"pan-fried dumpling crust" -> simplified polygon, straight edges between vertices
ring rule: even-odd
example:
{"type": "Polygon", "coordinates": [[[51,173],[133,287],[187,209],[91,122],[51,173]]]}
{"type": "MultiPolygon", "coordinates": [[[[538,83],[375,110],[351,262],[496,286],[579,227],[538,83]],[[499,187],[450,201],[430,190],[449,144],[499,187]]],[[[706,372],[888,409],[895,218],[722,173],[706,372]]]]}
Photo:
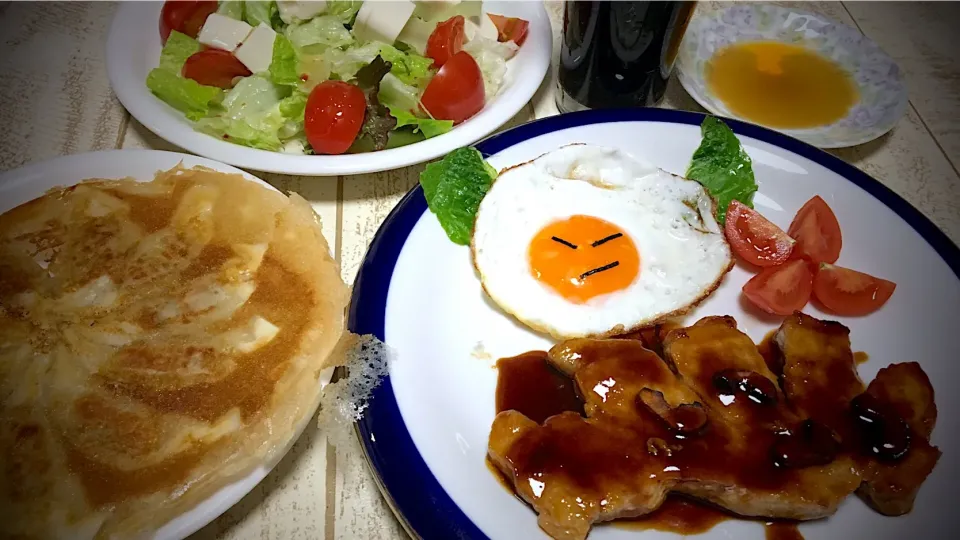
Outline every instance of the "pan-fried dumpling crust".
{"type": "Polygon", "coordinates": [[[347,291],[312,208],[295,193],[288,197],[235,175],[179,167],[159,174],[153,182],[92,180],[52,192],[0,215],[0,536],[32,538],[133,536],[151,531],[259,465],[274,460],[319,403],[319,376],[342,334],[347,291]]]}

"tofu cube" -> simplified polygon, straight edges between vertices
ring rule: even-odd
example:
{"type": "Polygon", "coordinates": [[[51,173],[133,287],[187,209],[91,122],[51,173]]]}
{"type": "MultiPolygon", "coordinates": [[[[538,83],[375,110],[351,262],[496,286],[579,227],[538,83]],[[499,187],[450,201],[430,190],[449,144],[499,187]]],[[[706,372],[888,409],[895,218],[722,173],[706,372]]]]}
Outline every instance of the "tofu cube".
{"type": "Polygon", "coordinates": [[[396,40],[402,42],[409,46],[419,54],[424,55],[428,39],[435,28],[434,25],[414,16],[406,23],[396,40]]]}
{"type": "Polygon", "coordinates": [[[274,44],[277,33],[272,28],[264,23],[262,23],[255,28],[241,45],[237,49],[235,53],[236,58],[248,68],[253,73],[260,73],[268,70],[272,61],[274,44]]]}
{"type": "Polygon", "coordinates": [[[327,7],[327,2],[324,0],[277,0],[277,5],[280,18],[287,24],[292,24],[307,21],[325,12],[327,7]]]}
{"type": "Polygon", "coordinates": [[[487,13],[483,13],[480,18],[479,33],[482,36],[497,42],[499,38],[499,31],[493,21],[488,15],[487,13]]]}
{"type": "Polygon", "coordinates": [[[198,36],[199,43],[214,48],[232,52],[246,39],[253,29],[249,24],[217,13],[211,13],[207,19],[198,36]]]}
{"type": "Polygon", "coordinates": [[[465,43],[475,39],[479,36],[485,38],[497,41],[499,36],[497,28],[485,13],[480,18],[480,23],[479,25],[468,19],[465,22],[465,43]]]}
{"type": "Polygon", "coordinates": [[[385,2],[369,1],[364,2],[359,11],[353,29],[355,37],[363,42],[378,41],[392,45],[411,17],[416,7],[414,3],[407,0],[398,0],[385,2]]]}

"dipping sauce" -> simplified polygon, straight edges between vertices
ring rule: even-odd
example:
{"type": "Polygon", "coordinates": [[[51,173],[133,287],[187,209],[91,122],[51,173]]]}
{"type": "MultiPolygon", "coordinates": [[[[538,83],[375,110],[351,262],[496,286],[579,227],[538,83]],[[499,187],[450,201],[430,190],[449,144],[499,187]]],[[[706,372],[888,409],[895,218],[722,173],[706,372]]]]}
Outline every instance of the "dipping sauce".
{"type": "Polygon", "coordinates": [[[753,122],[776,128],[800,129],[828,125],[845,117],[852,106],[859,101],[858,88],[850,74],[833,61],[805,47],[777,42],[758,41],[736,43],[718,51],[706,66],[706,80],[710,90],[736,115],[753,122]]]}

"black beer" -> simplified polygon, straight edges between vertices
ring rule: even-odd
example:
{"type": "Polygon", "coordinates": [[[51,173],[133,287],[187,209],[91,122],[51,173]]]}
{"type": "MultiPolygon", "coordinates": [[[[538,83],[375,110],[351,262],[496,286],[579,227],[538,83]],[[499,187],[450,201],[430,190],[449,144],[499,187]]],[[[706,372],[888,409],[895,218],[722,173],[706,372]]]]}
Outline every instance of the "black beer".
{"type": "Polygon", "coordinates": [[[695,2],[571,1],[565,3],[559,70],[558,108],[564,112],[589,108],[652,106],[662,99],[685,30],[693,11],[695,2]]]}

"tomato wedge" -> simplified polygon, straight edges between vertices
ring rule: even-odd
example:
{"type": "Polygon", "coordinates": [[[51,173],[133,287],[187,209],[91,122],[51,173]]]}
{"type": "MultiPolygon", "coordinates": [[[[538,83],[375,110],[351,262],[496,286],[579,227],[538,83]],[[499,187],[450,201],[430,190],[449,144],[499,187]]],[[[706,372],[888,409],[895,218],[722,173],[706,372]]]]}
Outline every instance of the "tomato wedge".
{"type": "Polygon", "coordinates": [[[849,316],[860,316],[869,314],[883,306],[892,295],[896,287],[895,283],[860,272],[826,263],[821,263],[813,285],[813,291],[816,298],[827,308],[838,315],[849,316]]]}
{"type": "Polygon", "coordinates": [[[216,11],[219,3],[215,0],[167,0],[162,7],[159,28],[162,43],[166,43],[170,33],[175,30],[193,38],[197,37],[208,16],[216,11]]]}
{"type": "Polygon", "coordinates": [[[498,30],[498,41],[502,42],[513,41],[519,46],[523,44],[527,36],[529,26],[529,22],[524,19],[493,14],[487,14],[498,30]]]}
{"type": "Polygon", "coordinates": [[[761,214],[738,201],[734,200],[728,207],[725,220],[725,234],[735,253],[742,259],[757,266],[764,267],[775,266],[782,263],[788,259],[794,247],[795,241],[774,224],[765,218],[761,214]]]}
{"type": "Polygon", "coordinates": [[[450,120],[459,123],[471,117],[483,108],[485,98],[482,74],[475,60],[467,52],[461,51],[451,57],[429,82],[421,98],[421,103],[424,110],[435,119],[450,120]]]}
{"type": "Polygon", "coordinates": [[[441,67],[451,58],[462,50],[465,34],[465,21],[463,16],[458,15],[438,24],[436,28],[429,36],[426,47],[426,55],[434,60],[433,67],[441,67]]]}
{"type": "Polygon", "coordinates": [[[813,286],[813,275],[808,262],[802,259],[794,259],[779,266],[767,268],[749,280],[743,287],[743,294],[757,307],[771,314],[785,316],[803,308],[809,300],[813,286]]]}
{"type": "Polygon", "coordinates": [[[308,141],[317,154],[342,154],[352,145],[363,124],[366,102],[363,92],[359,87],[342,81],[331,81],[320,82],[311,92],[306,102],[304,129],[308,141]]]}
{"type": "Polygon", "coordinates": [[[842,245],[842,238],[839,223],[834,213],[823,199],[819,196],[814,196],[801,207],[788,229],[788,233],[797,243],[795,252],[805,256],[815,263],[825,262],[830,263],[836,262],[839,257],[842,245]]]}
{"type": "Polygon", "coordinates": [[[203,85],[214,86],[225,89],[233,88],[235,77],[245,77],[251,75],[251,71],[231,53],[226,51],[214,49],[209,49],[192,54],[185,62],[182,71],[183,77],[193,80],[203,85]]]}

